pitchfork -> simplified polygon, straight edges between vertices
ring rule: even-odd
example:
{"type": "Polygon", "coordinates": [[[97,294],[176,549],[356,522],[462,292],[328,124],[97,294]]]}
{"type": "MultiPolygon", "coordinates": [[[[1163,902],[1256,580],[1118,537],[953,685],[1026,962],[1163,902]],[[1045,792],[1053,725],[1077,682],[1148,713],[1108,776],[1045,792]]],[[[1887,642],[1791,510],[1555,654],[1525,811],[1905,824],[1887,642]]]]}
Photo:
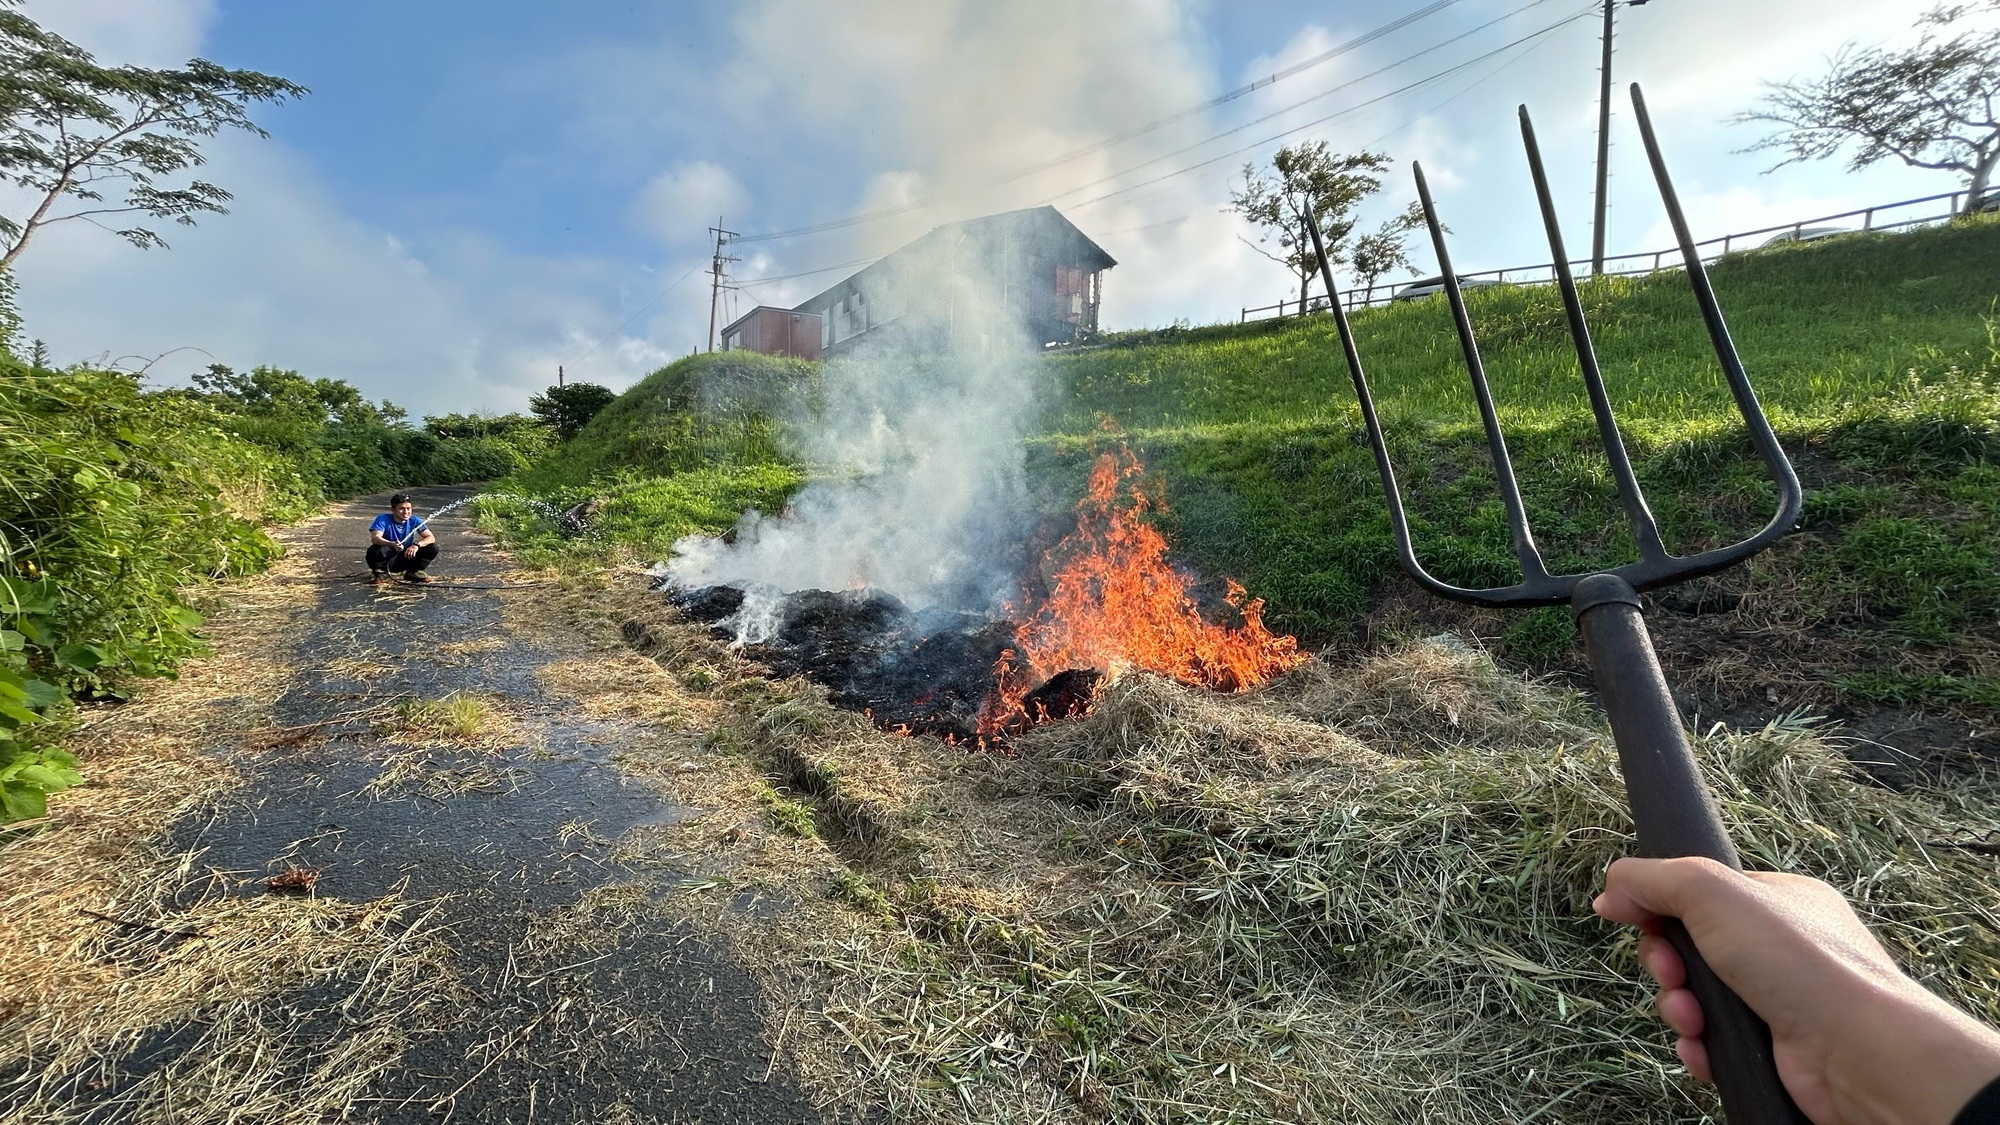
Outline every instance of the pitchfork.
{"type": "MultiPolygon", "coordinates": [[[[1482,421],[1523,580],[1511,586],[1483,589],[1456,587],[1428,573],[1416,557],[1400,493],[1351,327],[1338,299],[1330,302],[1388,502],[1392,529],[1403,566],[1421,586],[1448,599],[1495,608],[1571,605],[1617,745],[1641,854],[1652,857],[1704,856],[1740,870],[1742,864],[1703,782],[1643,621],[1638,593],[1719,572],[1766,548],[1794,527],[1801,511],[1801,487],[1745,373],[1666,170],[1640,89],[1630,90],[1646,152],[1683,255],[1686,274],[1748,433],[1779,488],[1778,511],[1758,533],[1738,543],[1682,558],[1669,554],[1640,488],[1614,418],[1563,244],[1536,138],[1525,105],[1519,110],[1523,138],[1554,260],[1554,269],[1598,431],[1636,542],[1639,560],[1600,573],[1551,575],[1534,542],[1461,291],[1421,166],[1415,168],[1417,186],[1482,421]]],[[[1709,1058],[1727,1118],[1733,1125],[1806,1122],[1777,1078],[1769,1029],[1705,964],[1678,920],[1667,923],[1667,936],[1686,964],[1691,988],[1703,1008],[1709,1058]]],[[[1336,293],[1318,227],[1308,209],[1310,230],[1329,294],[1336,293]]]]}

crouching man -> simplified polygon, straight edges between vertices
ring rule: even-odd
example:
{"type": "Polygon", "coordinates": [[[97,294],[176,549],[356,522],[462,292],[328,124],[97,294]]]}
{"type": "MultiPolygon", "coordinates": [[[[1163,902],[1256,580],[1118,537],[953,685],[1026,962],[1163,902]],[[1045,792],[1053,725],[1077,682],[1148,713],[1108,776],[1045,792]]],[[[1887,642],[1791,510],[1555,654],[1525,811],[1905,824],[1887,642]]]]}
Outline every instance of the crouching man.
{"type": "Polygon", "coordinates": [[[371,542],[366,555],[373,585],[381,585],[390,573],[402,573],[406,582],[420,583],[432,581],[424,571],[436,559],[439,550],[434,536],[423,519],[414,518],[412,501],[407,494],[398,492],[391,497],[388,512],[377,516],[370,527],[371,542]]]}

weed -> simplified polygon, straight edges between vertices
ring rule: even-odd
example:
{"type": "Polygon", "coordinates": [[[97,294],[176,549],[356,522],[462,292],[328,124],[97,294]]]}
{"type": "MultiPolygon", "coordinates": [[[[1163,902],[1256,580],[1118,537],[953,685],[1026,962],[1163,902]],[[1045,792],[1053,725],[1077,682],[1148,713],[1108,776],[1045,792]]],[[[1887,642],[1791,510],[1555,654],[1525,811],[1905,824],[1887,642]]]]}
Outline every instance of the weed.
{"type": "Polygon", "coordinates": [[[1519,660],[1533,662],[1550,660],[1568,651],[1575,644],[1577,633],[1570,610],[1566,607],[1547,607],[1512,616],[1500,639],[1507,654],[1519,660]]]}
{"type": "Polygon", "coordinates": [[[758,793],[758,801],[775,827],[797,837],[810,838],[818,835],[812,808],[809,804],[788,798],[773,788],[767,786],[758,793]]]}
{"type": "Polygon", "coordinates": [[[865,877],[847,868],[841,868],[832,875],[831,896],[837,900],[845,902],[865,912],[879,917],[886,921],[893,918],[894,912],[890,900],[865,877]]]}
{"type": "Polygon", "coordinates": [[[472,740],[482,735],[498,715],[490,705],[476,696],[455,692],[435,700],[408,700],[396,704],[393,719],[378,725],[378,733],[409,736],[426,736],[457,740],[472,740]]]}
{"type": "Polygon", "coordinates": [[[1909,706],[1967,707],[2000,714],[2000,680],[1986,677],[1907,673],[1884,669],[1843,676],[1836,681],[1836,686],[1845,693],[1868,702],[1909,706]]]}

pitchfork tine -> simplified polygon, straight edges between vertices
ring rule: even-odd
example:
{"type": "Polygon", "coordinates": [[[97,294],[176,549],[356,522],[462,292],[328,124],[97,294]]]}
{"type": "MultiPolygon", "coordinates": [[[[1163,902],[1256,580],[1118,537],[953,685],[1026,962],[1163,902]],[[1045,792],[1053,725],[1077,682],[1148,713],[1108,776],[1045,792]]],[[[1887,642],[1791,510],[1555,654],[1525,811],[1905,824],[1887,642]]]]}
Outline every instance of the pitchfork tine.
{"type": "Polygon", "coordinates": [[[1641,89],[1636,82],[1630,88],[1637,123],[1667,214],[1681,248],[1688,278],[1733,395],[1753,443],[1779,486],[1780,510],[1762,530],[1730,551],[1723,567],[1759,551],[1789,531],[1797,523],[1802,507],[1802,490],[1793,467],[1784,452],[1753,389],[1733,341],[1666,168],[1641,89]]]}
{"type": "Polygon", "coordinates": [[[1528,108],[1523,104],[1519,109],[1521,131],[1553,257],[1553,267],[1599,434],[1642,558],[1662,562],[1668,557],[1655,519],[1644,498],[1625,447],[1610,404],[1566,252],[1528,108]]]}
{"type": "Polygon", "coordinates": [[[1386,496],[1393,538],[1404,567],[1418,582],[1443,594],[1450,587],[1429,574],[1417,559],[1393,466],[1350,322],[1338,298],[1338,292],[1325,251],[1321,232],[1312,208],[1308,207],[1305,215],[1317,262],[1325,285],[1357,399],[1386,496]]]}
{"type": "Polygon", "coordinates": [[[1548,577],[1548,572],[1534,542],[1512,464],[1501,429],[1458,279],[1455,275],[1444,236],[1421,165],[1413,161],[1413,169],[1424,216],[1431,235],[1456,328],[1480,412],[1515,551],[1526,582],[1531,584],[1548,577]]]}

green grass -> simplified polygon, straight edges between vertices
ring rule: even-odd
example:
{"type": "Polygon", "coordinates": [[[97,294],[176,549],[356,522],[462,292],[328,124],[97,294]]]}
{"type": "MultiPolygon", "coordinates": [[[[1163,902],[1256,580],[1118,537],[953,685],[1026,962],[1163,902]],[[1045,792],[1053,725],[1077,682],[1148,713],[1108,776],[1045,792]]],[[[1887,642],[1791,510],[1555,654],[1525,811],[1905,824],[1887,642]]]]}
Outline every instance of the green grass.
{"type": "MultiPolygon", "coordinates": [[[[1888,646],[1958,646],[1990,633],[1999,606],[2000,376],[1992,326],[2000,285],[2000,220],[1984,218],[1910,233],[1857,235],[1730,256],[1711,271],[1746,367],[1810,489],[1803,530],[1819,542],[1755,562],[1747,582],[1782,599],[1793,624],[1863,635],[1888,646]]],[[[1331,318],[1132,333],[1048,361],[1058,390],[1029,449],[1030,469],[1048,511],[1067,508],[1099,452],[1129,443],[1159,477],[1170,509],[1159,515],[1181,561],[1210,576],[1232,575],[1268,602],[1268,621],[1315,644],[1351,637],[1399,570],[1376,472],[1331,318]]],[[[812,365],[736,354],[692,357],[661,370],[612,405],[577,440],[518,479],[527,490],[569,501],[602,496],[601,534],[656,558],[688,531],[721,531],[747,505],[776,510],[807,475],[786,449],[784,420],[810,408],[816,384],[812,365]]],[[[1774,509],[1774,489],[1750,450],[1683,274],[1587,281],[1582,291],[1608,386],[1649,500],[1673,549],[1683,553],[1735,540],[1760,527],[1774,509]]],[[[1353,321],[1405,492],[1419,554],[1435,575],[1463,585],[1506,585],[1519,577],[1447,306],[1435,299],[1357,313],[1353,321]]],[[[1633,548],[1589,412],[1556,289],[1503,286],[1471,292],[1471,311],[1538,541],[1551,567],[1570,572],[1627,562],[1633,548]]],[[[1560,611],[1511,618],[1491,640],[1514,659],[1547,663],[1572,649],[1573,631],[1560,611]]],[[[545,552],[602,549],[565,544],[513,512],[514,541],[545,552]]],[[[1940,688],[1934,701],[1960,707],[1977,696],[1940,688]]]]}
{"type": "MultiPolygon", "coordinates": [[[[1729,258],[1713,274],[1742,356],[1775,423],[1817,484],[1835,483],[1809,505],[1807,527],[1839,540],[1816,576],[1822,611],[1853,595],[1913,639],[1941,641],[1994,606],[1995,523],[1990,486],[1996,442],[1995,374],[1989,320],[1999,288],[2000,223],[1984,221],[1899,235],[1859,236],[1729,258]]],[[[1165,332],[1054,360],[1068,390],[1033,451],[1055,501],[1072,493],[1092,456],[1117,442],[1130,442],[1165,479],[1177,550],[1204,572],[1234,574],[1270,603],[1272,623],[1317,640],[1346,634],[1396,567],[1379,485],[1331,318],[1165,332]]],[[[1751,532],[1772,512],[1773,490],[1752,456],[1682,275],[1589,282],[1583,292],[1614,404],[1671,547],[1687,552],[1751,532]]],[[[1433,300],[1358,313],[1354,325],[1410,508],[1420,556],[1438,576],[1463,584],[1507,584],[1518,576],[1448,308],[1433,300]]],[[[1548,287],[1491,287],[1468,297],[1537,538],[1553,566],[1566,570],[1624,562],[1632,549],[1590,416],[1555,290],[1548,287]]],[[[1560,648],[1568,637],[1551,619],[1510,626],[1505,647],[1530,657],[1560,648]]]]}
{"type": "Polygon", "coordinates": [[[737,351],[692,355],[660,369],[613,400],[574,438],[511,480],[529,492],[546,493],[604,480],[689,473],[717,466],[749,466],[788,463],[782,440],[784,418],[810,406],[818,364],[737,351]]]}
{"type": "MultiPolygon", "coordinates": [[[[2000,219],[1981,220],[1901,234],[1860,235],[1730,256],[1710,272],[1746,365],[1773,416],[1822,413],[1827,406],[1892,390],[1925,354],[1960,357],[1985,343],[1983,323],[2000,292],[1994,263],[2000,256],[2000,219]]],[[[1053,361],[1069,392],[1047,421],[1052,433],[1087,433],[1107,417],[1136,434],[1212,427],[1345,424],[1355,399],[1330,317],[1137,335],[1053,361]]],[[[1581,291],[1614,404],[1625,420],[1684,423],[1730,411],[1730,402],[1683,275],[1671,273],[1585,282],[1581,291]]],[[[1515,425],[1558,424],[1588,410],[1557,293],[1550,286],[1500,286],[1468,292],[1468,301],[1503,419],[1515,425]]],[[[1473,419],[1460,350],[1444,300],[1435,299],[1358,312],[1353,325],[1384,419],[1473,419]]]]}
{"type": "Polygon", "coordinates": [[[544,493],[552,503],[563,507],[592,498],[599,504],[587,535],[573,538],[534,506],[508,495],[482,497],[474,505],[474,519],[480,527],[496,534],[529,565],[603,561],[620,552],[651,559],[665,558],[676,540],[698,532],[716,534],[733,526],[746,508],[778,512],[806,479],[801,469],[780,461],[695,469],[668,476],[625,475],[588,485],[572,486],[544,493]]]}

